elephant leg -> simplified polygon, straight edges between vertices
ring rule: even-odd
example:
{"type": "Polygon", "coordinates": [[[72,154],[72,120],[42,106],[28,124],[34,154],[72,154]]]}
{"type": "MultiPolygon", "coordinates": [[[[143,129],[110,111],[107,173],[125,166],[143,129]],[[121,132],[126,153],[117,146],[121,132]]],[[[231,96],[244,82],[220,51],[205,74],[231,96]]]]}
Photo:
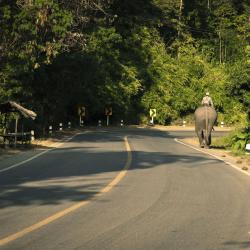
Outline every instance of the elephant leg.
{"type": "Polygon", "coordinates": [[[204,146],[205,148],[209,148],[208,135],[205,131],[204,133],[204,146]]]}
{"type": "Polygon", "coordinates": [[[211,145],[211,133],[208,137],[208,145],[211,145]]]}
{"type": "Polygon", "coordinates": [[[203,132],[201,129],[200,131],[196,131],[197,135],[199,139],[199,143],[201,148],[205,147],[204,146],[204,137],[203,132]]]}
{"type": "Polygon", "coordinates": [[[205,148],[210,148],[211,140],[211,134],[212,128],[211,126],[208,130],[206,135],[205,136],[205,148]]]}

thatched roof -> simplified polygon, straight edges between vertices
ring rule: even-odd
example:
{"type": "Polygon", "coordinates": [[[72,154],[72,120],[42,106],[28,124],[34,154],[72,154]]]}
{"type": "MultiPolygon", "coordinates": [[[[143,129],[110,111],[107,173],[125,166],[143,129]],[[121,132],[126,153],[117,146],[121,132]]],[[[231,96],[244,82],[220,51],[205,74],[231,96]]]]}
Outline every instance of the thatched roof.
{"type": "Polygon", "coordinates": [[[0,104],[0,113],[6,113],[15,112],[19,113],[25,117],[28,118],[35,119],[37,115],[36,113],[23,107],[15,102],[11,101],[8,101],[8,102],[0,104]]]}

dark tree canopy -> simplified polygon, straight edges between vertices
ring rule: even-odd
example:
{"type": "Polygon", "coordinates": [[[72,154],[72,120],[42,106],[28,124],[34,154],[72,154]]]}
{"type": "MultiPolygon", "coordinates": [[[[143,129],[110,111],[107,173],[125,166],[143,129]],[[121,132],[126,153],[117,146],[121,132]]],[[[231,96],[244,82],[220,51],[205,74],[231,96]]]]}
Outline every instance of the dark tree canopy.
{"type": "Polygon", "coordinates": [[[86,121],[92,124],[105,117],[104,111],[106,106],[113,106],[113,122],[126,119],[127,123],[135,123],[144,122],[148,117],[150,107],[157,109],[156,122],[163,124],[173,122],[184,117],[188,118],[200,104],[202,97],[206,91],[210,91],[219,115],[219,121],[244,126],[249,125],[250,95],[249,89],[250,47],[250,3],[246,0],[239,1],[233,0],[131,0],[127,1],[115,0],[68,1],[64,0],[1,0],[0,5],[0,102],[12,100],[30,107],[39,114],[37,125],[44,128],[52,123],[72,121],[78,122],[77,110],[79,106],[86,106],[86,121]]]}

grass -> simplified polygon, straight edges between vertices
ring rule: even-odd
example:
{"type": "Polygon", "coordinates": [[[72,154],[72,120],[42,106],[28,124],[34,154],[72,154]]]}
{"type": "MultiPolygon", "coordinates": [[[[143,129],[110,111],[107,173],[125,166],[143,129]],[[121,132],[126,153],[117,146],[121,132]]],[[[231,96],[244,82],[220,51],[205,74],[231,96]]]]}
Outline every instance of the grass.
{"type": "Polygon", "coordinates": [[[228,137],[224,136],[226,137],[218,137],[212,138],[211,148],[212,146],[212,148],[221,149],[230,150],[230,146],[228,141],[228,137]]]}
{"type": "Polygon", "coordinates": [[[242,164],[245,160],[250,166],[250,154],[246,154],[245,151],[239,150],[234,150],[232,149],[230,143],[231,145],[231,139],[233,134],[229,134],[229,135],[222,137],[216,137],[212,139],[212,142],[211,147],[216,149],[229,150],[231,155],[241,157],[241,160],[239,160],[242,164]]]}

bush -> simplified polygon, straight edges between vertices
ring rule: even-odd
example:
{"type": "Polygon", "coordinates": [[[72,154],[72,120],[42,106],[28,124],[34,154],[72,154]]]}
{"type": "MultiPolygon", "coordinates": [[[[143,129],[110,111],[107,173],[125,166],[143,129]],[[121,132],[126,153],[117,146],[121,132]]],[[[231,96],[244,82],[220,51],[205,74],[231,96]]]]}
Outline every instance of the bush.
{"type": "Polygon", "coordinates": [[[144,125],[145,125],[149,124],[150,118],[151,117],[144,115],[146,114],[140,114],[139,117],[139,124],[144,125]]]}
{"type": "Polygon", "coordinates": [[[230,144],[232,151],[240,152],[243,152],[245,149],[246,145],[250,139],[250,127],[249,127],[242,130],[237,131],[236,133],[232,135],[231,140],[231,146],[230,144]]]}

